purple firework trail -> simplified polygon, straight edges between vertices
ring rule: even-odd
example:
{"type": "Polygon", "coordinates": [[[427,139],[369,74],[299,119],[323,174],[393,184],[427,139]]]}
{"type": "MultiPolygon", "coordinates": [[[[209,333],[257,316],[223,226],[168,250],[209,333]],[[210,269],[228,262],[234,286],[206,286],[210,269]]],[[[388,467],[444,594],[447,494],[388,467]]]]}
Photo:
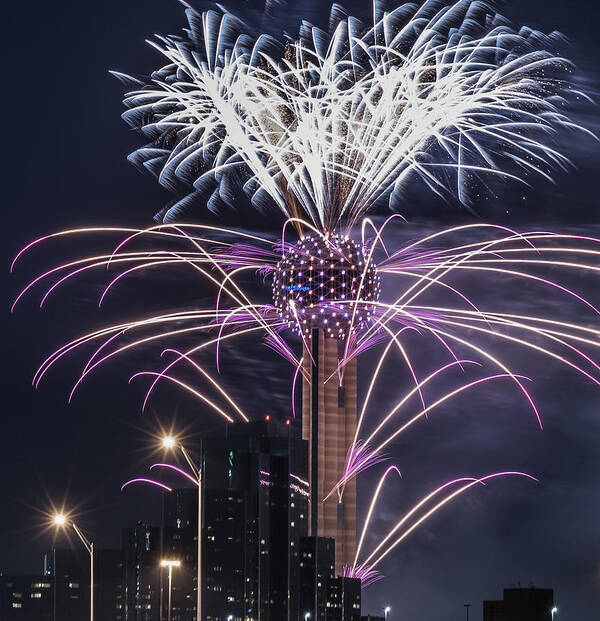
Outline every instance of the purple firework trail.
{"type": "MultiPolygon", "coordinates": [[[[31,242],[14,260],[43,242],[73,235],[119,235],[119,239],[103,253],[55,265],[34,278],[15,299],[44,286],[40,305],[72,280],[98,270],[112,271],[98,304],[136,275],[155,268],[182,268],[217,290],[215,305],[136,318],[87,333],[63,345],[44,360],[33,378],[36,386],[61,359],[84,350],[88,355],[69,397],[99,367],[134,350],[160,343],[167,361],[157,370],[141,370],[133,376],[151,378],[143,407],[161,381],[173,383],[207,405],[227,421],[250,419],[201,358],[214,351],[218,376],[220,347],[253,334],[293,366],[292,410],[299,378],[307,378],[308,335],[312,325],[345,342],[332,381],[342,382],[346,364],[369,349],[379,352],[341,479],[331,492],[342,498],[347,481],[388,458],[388,446],[404,431],[456,396],[495,381],[509,381],[543,424],[525,379],[497,354],[495,344],[510,344],[552,359],[600,385],[598,322],[560,320],[550,313],[519,314],[490,306],[461,281],[513,288],[515,282],[533,285],[549,299],[569,297],[596,320],[597,306],[567,285],[560,275],[599,273],[600,239],[541,231],[519,232],[493,224],[471,224],[449,228],[397,246],[386,240],[399,215],[378,226],[366,216],[373,203],[387,197],[392,204],[408,180],[417,176],[436,195],[452,195],[468,205],[471,180],[489,175],[521,182],[531,172],[550,180],[550,168],[566,169],[570,163],[549,141],[560,130],[582,131],[563,112],[565,102],[584,96],[565,81],[571,64],[551,51],[559,37],[526,29],[514,30],[484,2],[426,0],[419,5],[404,4],[387,11],[375,1],[372,24],[364,24],[334,5],[327,31],[304,22],[296,39],[281,45],[270,36],[251,36],[240,19],[220,9],[200,14],[186,6],[189,28],[183,37],[162,37],[152,44],[168,62],[152,75],[152,82],[127,95],[125,119],[152,141],[129,156],[132,162],[155,174],[161,184],[186,196],[162,214],[163,222],[147,229],[108,227],[62,231],[31,242]],[[233,201],[231,188],[239,182],[257,208],[279,208],[285,219],[280,240],[216,226],[175,222],[189,205],[204,197],[209,210],[233,201]],[[382,370],[393,354],[400,357],[414,385],[377,421],[369,406],[382,370]],[[423,374],[409,348],[409,334],[419,334],[446,353],[448,359],[432,372],[423,374]],[[453,387],[436,388],[440,380],[458,370],[461,380],[453,387]],[[182,367],[194,373],[207,389],[201,389],[180,376],[182,367]],[[268,282],[273,299],[257,302],[254,292],[268,282]],[[467,368],[492,368],[474,379],[461,375],[467,368]],[[478,231],[485,238],[454,243],[453,238],[478,231]],[[430,403],[424,398],[429,389],[437,391],[430,403]],[[194,346],[179,346],[191,336],[194,346]],[[249,275],[258,283],[246,286],[249,275]]],[[[365,535],[388,475],[398,471],[393,465],[384,472],[372,497],[354,563],[346,572],[369,584],[378,578],[380,562],[413,530],[458,495],[497,476],[525,474],[508,472],[451,481],[436,489],[410,510],[370,553],[363,555],[365,535]]],[[[189,472],[171,464],[155,464],[189,478],[189,472]]],[[[151,479],[133,479],[142,482],[169,488],[151,479]]]]}

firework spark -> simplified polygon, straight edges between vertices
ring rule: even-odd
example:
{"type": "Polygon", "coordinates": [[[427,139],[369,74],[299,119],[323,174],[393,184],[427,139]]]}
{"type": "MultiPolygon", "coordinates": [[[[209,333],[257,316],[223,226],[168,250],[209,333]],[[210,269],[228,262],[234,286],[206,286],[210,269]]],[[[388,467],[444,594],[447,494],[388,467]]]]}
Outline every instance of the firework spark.
{"type": "Polygon", "coordinates": [[[216,181],[218,185],[206,203],[215,211],[221,202],[234,202],[233,187],[240,182],[258,208],[274,203],[287,218],[304,218],[323,233],[352,228],[380,198],[392,199],[407,180],[418,176],[435,194],[456,196],[468,205],[469,179],[487,174],[524,182],[531,172],[550,180],[551,168],[568,168],[569,160],[550,144],[558,129],[578,127],[563,112],[567,100],[586,96],[567,83],[571,63],[551,51],[561,42],[558,34],[545,35],[529,28],[513,29],[483,1],[461,0],[444,5],[437,0],[402,5],[385,12],[374,2],[373,25],[364,24],[334,4],[328,32],[304,22],[297,38],[282,45],[269,35],[250,36],[242,21],[227,12],[186,10],[189,26],[184,37],[160,37],[151,43],[168,61],[153,74],[151,84],[126,95],[124,119],[152,141],[129,156],[132,162],[156,175],[162,185],[179,193],[192,190],[161,216],[172,222],[216,181]]]}
{"type": "Polygon", "coordinates": [[[128,241],[118,243],[117,250],[58,265],[35,277],[16,299],[51,280],[42,297],[42,301],[66,282],[94,270],[108,267],[119,272],[109,280],[100,300],[117,284],[124,285],[132,273],[158,267],[184,267],[219,289],[216,307],[169,313],[109,326],[82,336],[60,347],[43,362],[33,379],[36,385],[58,361],[84,347],[94,347],[73,389],[100,366],[118,355],[154,342],[166,343],[165,353],[173,357],[152,383],[153,388],[179,364],[188,364],[223,396],[233,418],[247,420],[248,416],[193,357],[244,334],[264,335],[269,346],[296,367],[296,378],[303,373],[302,358],[293,351],[296,338],[307,339],[305,327],[316,317],[323,323],[343,324],[346,345],[339,361],[339,373],[355,356],[379,343],[386,343],[373,383],[386,356],[393,350],[400,351],[417,387],[420,383],[403,341],[407,330],[429,336],[445,350],[453,361],[459,360],[455,348],[470,350],[469,357],[492,364],[512,378],[539,417],[536,408],[523,384],[487,344],[490,340],[503,341],[541,353],[577,371],[597,384],[600,367],[592,355],[598,344],[599,331],[591,325],[563,321],[543,315],[520,315],[486,307],[470,293],[463,292],[455,281],[463,273],[500,288],[519,279],[578,302],[582,309],[598,316],[598,309],[580,294],[557,281],[555,272],[598,273],[599,240],[589,237],[541,232],[517,233],[501,226],[476,224],[443,230],[390,251],[383,238],[390,221],[385,222],[371,239],[365,236],[371,227],[363,226],[363,238],[347,248],[362,248],[360,255],[344,254],[344,247],[334,251],[335,238],[322,238],[324,246],[308,251],[292,241],[259,239],[260,245],[206,241],[210,227],[198,225],[159,225],[135,232],[135,240],[169,241],[172,248],[129,250],[133,235],[127,228],[128,241]],[[261,284],[267,278],[277,285],[272,303],[256,303],[252,291],[239,278],[247,272],[259,274],[261,284]],[[446,246],[446,239],[476,230],[487,232],[485,240],[446,246]],[[200,338],[200,344],[185,350],[171,347],[171,343],[188,334],[200,338]],[[398,296],[388,302],[380,300],[377,282],[381,277],[398,296]],[[298,265],[285,263],[293,251],[298,265]],[[469,339],[469,334],[478,334],[481,339],[469,339]],[[326,295],[317,294],[327,286],[326,295]]]}
{"type": "MultiPolygon", "coordinates": [[[[583,97],[562,79],[571,65],[550,51],[559,38],[527,29],[513,30],[483,2],[462,0],[447,5],[427,0],[420,5],[406,4],[384,13],[374,4],[374,23],[368,27],[335,5],[328,33],[305,23],[298,37],[282,46],[269,36],[249,37],[242,22],[227,12],[186,10],[190,27],[184,37],[161,37],[153,44],[169,62],[153,74],[151,84],[127,95],[125,119],[152,141],[129,158],[154,174],[164,186],[186,196],[160,216],[166,221],[149,228],[72,229],[33,241],[17,256],[57,237],[100,233],[121,235],[104,253],[59,264],[34,277],[14,301],[42,286],[41,305],[70,281],[98,270],[112,270],[98,303],[141,272],[156,268],[184,268],[215,289],[215,306],[137,318],[90,332],[65,344],[45,359],[33,378],[36,386],[65,356],[88,352],[70,395],[99,367],[129,352],[160,343],[167,360],[159,369],[143,370],[132,376],[151,378],[143,405],[162,381],[178,385],[228,421],[248,421],[249,417],[200,358],[213,351],[220,371],[219,348],[245,335],[258,335],[293,367],[292,406],[294,410],[297,379],[307,378],[312,325],[344,343],[332,380],[342,382],[345,366],[369,348],[381,347],[340,479],[332,492],[343,498],[345,484],[365,470],[387,459],[386,449],[406,429],[458,395],[491,382],[509,380],[542,422],[524,377],[505,363],[494,345],[505,343],[536,352],[600,384],[600,366],[595,358],[600,339],[596,321],[564,321],[544,309],[543,299],[571,298],[596,319],[599,310],[559,275],[599,273],[600,239],[539,231],[520,233],[498,225],[472,224],[443,230],[408,243],[392,246],[385,239],[397,216],[378,226],[364,215],[379,199],[393,200],[408,179],[417,176],[436,194],[454,194],[467,205],[470,179],[488,174],[524,181],[531,172],[549,179],[552,167],[566,168],[570,161],[550,143],[557,130],[576,128],[562,110],[570,97],[583,97]],[[220,201],[232,202],[233,188],[240,183],[256,207],[278,206],[286,220],[279,239],[209,225],[173,223],[216,182],[207,207],[217,209],[220,201]],[[414,384],[377,423],[370,412],[370,400],[386,360],[398,354],[414,384]],[[533,314],[517,314],[483,304],[473,287],[462,287],[463,278],[502,290],[524,282],[544,293],[533,314]],[[448,355],[442,367],[424,374],[411,354],[408,336],[414,332],[428,339],[448,355]],[[424,395],[442,376],[476,366],[492,367],[492,371],[438,391],[430,403],[424,395]],[[247,282],[252,277],[271,286],[272,300],[259,302],[247,282]],[[181,377],[182,367],[195,374],[206,388],[197,387],[181,377]],[[484,240],[451,242],[476,230],[485,235],[484,240]],[[190,336],[196,341],[192,347],[179,345],[190,336]]],[[[524,473],[507,472],[455,480],[434,490],[407,513],[364,558],[365,536],[386,479],[396,468],[387,468],[373,495],[353,565],[345,570],[368,584],[378,578],[378,565],[406,536],[456,496],[494,477],[524,473]]],[[[186,471],[169,464],[155,464],[187,476],[186,471]]],[[[142,477],[127,483],[140,482],[167,487],[142,477]]]]}
{"type": "Polygon", "coordinates": [[[552,316],[510,314],[486,306],[460,290],[456,275],[471,274],[478,282],[514,288],[514,279],[530,282],[544,290],[570,298],[595,317],[599,310],[580,294],[555,280],[555,272],[598,272],[599,240],[589,237],[540,232],[518,233],[496,225],[471,224],[435,233],[391,250],[384,236],[393,219],[378,227],[365,224],[361,241],[341,244],[337,238],[324,238],[319,244],[252,237],[255,244],[222,241],[211,244],[209,227],[197,225],[157,225],[144,231],[124,231],[128,238],[111,252],[62,264],[36,277],[24,290],[28,291],[52,277],[56,280],[42,295],[43,300],[61,284],[88,271],[109,267],[117,272],[101,295],[118,283],[122,287],[133,270],[182,266],[218,287],[218,303],[214,308],[164,314],[111,326],[85,335],[65,344],[44,361],[33,379],[36,384],[64,357],[86,347],[92,350],[72,391],[98,367],[129,351],[157,342],[169,344],[190,334],[199,342],[187,350],[166,345],[163,352],[172,358],[160,371],[141,371],[133,377],[152,377],[143,405],[161,380],[177,384],[229,421],[249,419],[212,374],[205,370],[197,357],[243,335],[262,335],[269,346],[295,367],[294,382],[305,372],[302,356],[295,354],[295,344],[308,338],[304,325],[312,315],[331,322],[341,313],[346,346],[340,356],[338,374],[343,374],[344,365],[362,352],[379,344],[383,347],[368,386],[360,414],[354,441],[349,448],[345,468],[334,491],[342,499],[345,485],[358,474],[387,458],[386,450],[402,432],[457,395],[491,381],[508,378],[525,398],[541,425],[541,417],[521,375],[504,363],[489,343],[503,341],[547,356],[582,374],[596,384],[600,384],[600,366],[593,357],[600,344],[600,331],[585,324],[561,321],[552,316]],[[392,352],[399,352],[415,384],[368,432],[364,430],[371,397],[382,369],[392,352]],[[447,353],[449,360],[424,378],[411,360],[406,335],[411,332],[429,337],[447,353]],[[498,372],[466,380],[426,403],[422,392],[442,374],[475,365],[496,366],[498,372]],[[260,283],[269,278],[278,289],[271,304],[257,304],[238,278],[246,272],[257,274],[260,283]],[[175,376],[182,364],[196,372],[215,392],[214,398],[175,376]],[[127,246],[135,241],[169,241],[171,248],[132,250],[127,246]],[[485,240],[448,244],[445,240],[477,230],[485,232],[485,240]],[[384,278],[397,297],[389,302],[381,301],[374,282],[384,278]],[[317,295],[329,281],[335,284],[324,297],[317,295]],[[367,296],[362,291],[367,273],[371,279],[367,296]],[[417,396],[422,407],[415,411],[411,400],[417,396]],[[397,422],[408,406],[413,414],[397,422]],[[457,350],[468,352],[469,358],[460,357],[457,350]],[[291,255],[297,264],[288,264],[291,255]],[[343,293],[347,282],[349,295],[343,293]]]}

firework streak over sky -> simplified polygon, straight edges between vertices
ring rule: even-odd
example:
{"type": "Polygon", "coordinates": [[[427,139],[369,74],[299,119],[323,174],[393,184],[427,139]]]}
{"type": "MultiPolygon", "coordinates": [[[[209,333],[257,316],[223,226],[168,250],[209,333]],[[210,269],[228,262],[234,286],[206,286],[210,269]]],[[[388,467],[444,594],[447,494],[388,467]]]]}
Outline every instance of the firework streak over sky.
{"type": "Polygon", "coordinates": [[[585,96],[563,81],[571,66],[550,51],[559,39],[526,29],[514,32],[499,17],[487,16],[482,3],[460,2],[440,10],[441,3],[427,2],[422,9],[405,6],[386,15],[375,5],[375,26],[364,26],[334,9],[329,34],[304,26],[299,39],[280,48],[272,39],[243,37],[244,24],[231,15],[188,13],[195,56],[189,42],[165,37],[156,44],[171,63],[155,74],[152,87],[128,94],[126,120],[153,141],[129,158],[182,197],[160,215],[168,223],[145,230],[119,228],[69,231],[49,237],[93,235],[109,241],[101,253],[50,267],[22,293],[41,292],[42,305],[75,279],[108,270],[108,279],[99,299],[100,305],[145,271],[180,269],[198,290],[214,292],[211,303],[151,317],[143,316],[92,332],[62,347],[44,361],[33,380],[36,386],[57,363],[86,352],[72,395],[99,367],[136,350],[158,347],[157,365],[139,370],[131,380],[148,382],[144,405],[165,382],[177,385],[225,419],[246,420],[252,416],[219,376],[236,342],[264,342],[291,365],[290,409],[296,408],[306,328],[319,317],[346,341],[336,382],[350,359],[363,355],[371,364],[359,409],[361,415],[355,443],[350,447],[343,478],[332,492],[343,496],[344,483],[364,472],[372,483],[355,564],[347,571],[372,584],[388,554],[436,511],[462,493],[489,480],[485,477],[456,478],[433,490],[376,536],[370,533],[382,497],[398,487],[401,465],[393,451],[399,440],[471,392],[480,394],[496,382],[523,404],[540,428],[544,424],[529,373],[504,354],[511,347],[579,374],[593,385],[600,383],[597,299],[584,297],[582,282],[598,277],[600,241],[591,235],[514,230],[505,226],[471,224],[399,241],[411,227],[396,216],[384,221],[365,219],[365,212],[378,201],[397,207],[406,184],[418,178],[432,193],[454,195],[467,207],[474,187],[486,187],[490,177],[524,184],[533,174],[549,180],[553,170],[571,166],[554,141],[559,130],[585,132],[566,117],[566,103],[585,96]],[[236,200],[235,187],[242,187],[258,209],[279,209],[287,220],[281,236],[177,222],[200,200],[213,210],[236,200]],[[389,381],[403,388],[391,395],[389,409],[373,415],[372,394],[389,394],[389,381]],[[554,311],[566,305],[577,312],[565,317],[554,311]],[[318,295],[330,280],[335,281],[328,294],[318,295]],[[315,273],[305,277],[303,260],[315,273]],[[390,365],[403,376],[390,378],[390,365]]]}
{"type": "Polygon", "coordinates": [[[248,27],[231,13],[186,11],[189,27],[186,38],[162,37],[151,43],[169,62],[153,74],[151,84],[126,96],[124,120],[153,141],[130,156],[132,163],[155,174],[162,185],[177,193],[191,191],[162,214],[165,221],[179,220],[186,209],[216,185],[206,205],[215,210],[221,201],[235,202],[234,186],[242,186],[258,209],[275,204],[287,218],[301,217],[325,233],[358,224],[367,210],[383,198],[395,205],[405,185],[418,178],[436,195],[455,195],[466,205],[473,180],[485,185],[485,176],[523,184],[531,173],[550,179],[551,168],[566,168],[570,161],[552,145],[557,131],[570,128],[583,132],[565,114],[568,104],[586,96],[566,81],[571,69],[569,62],[553,53],[561,38],[524,27],[515,31],[484,2],[465,0],[450,3],[428,0],[421,5],[406,3],[387,11],[375,1],[372,24],[364,24],[334,4],[326,32],[305,22],[297,38],[282,45],[268,35],[248,37],[248,27]]]}
{"type": "MultiPolygon", "coordinates": [[[[363,256],[347,255],[349,269],[354,261],[362,269],[363,279],[372,265],[392,299],[377,298],[373,284],[366,298],[359,284],[345,300],[341,286],[316,299],[309,298],[310,286],[321,292],[322,283],[346,273],[333,250],[325,255],[318,244],[309,243],[301,250],[285,238],[270,241],[257,235],[198,225],[157,225],[146,231],[113,231],[126,236],[102,254],[61,264],[35,278],[24,294],[52,279],[41,296],[41,305],[70,280],[95,269],[115,271],[99,297],[100,306],[115,287],[122,287],[139,271],[178,266],[216,289],[216,305],[138,319],[94,331],[64,345],[45,360],[33,379],[36,386],[56,363],[82,349],[89,353],[70,395],[100,366],[129,351],[152,344],[162,344],[163,367],[139,370],[131,380],[150,379],[143,408],[160,382],[170,382],[187,391],[227,421],[250,419],[243,409],[225,389],[219,377],[221,346],[242,336],[254,334],[293,366],[291,409],[295,412],[297,382],[304,370],[298,348],[306,337],[300,317],[302,299],[309,296],[308,314],[324,311],[331,320],[341,319],[347,336],[337,375],[342,378],[346,362],[376,346],[379,351],[361,408],[356,438],[347,455],[345,472],[333,492],[342,498],[345,483],[366,470],[390,459],[390,446],[402,434],[462,392],[477,390],[492,382],[504,381],[523,399],[541,428],[542,419],[529,386],[530,380],[495,354],[494,345],[500,340],[558,362],[598,384],[597,349],[600,345],[595,319],[599,311],[575,290],[564,285],[559,273],[598,272],[599,241],[589,236],[535,232],[518,234],[500,226],[477,224],[454,227],[392,249],[385,241],[387,226],[410,226],[393,217],[378,227],[366,220],[360,244],[346,245],[347,253],[363,247],[363,256]],[[555,315],[507,312],[481,306],[477,294],[460,290],[464,276],[483,287],[514,289],[515,281],[524,281],[527,291],[543,301],[566,295],[581,307],[576,320],[565,321],[555,315]],[[281,266],[290,252],[298,254],[307,265],[293,269],[314,273],[305,286],[289,288],[275,304],[255,303],[244,280],[270,281],[290,272],[289,266],[281,266]],[[398,394],[389,412],[377,416],[368,409],[383,367],[396,357],[414,384],[403,394],[398,394]],[[447,354],[442,366],[425,371],[416,364],[405,337],[412,332],[426,340],[420,346],[441,348],[447,354]],[[182,348],[178,341],[192,335],[197,342],[193,347],[182,348]],[[206,351],[215,353],[217,367],[204,365],[206,351]],[[485,230],[484,241],[469,241],[469,233],[485,230]],[[198,376],[190,381],[179,373],[182,366],[198,376]],[[436,385],[447,375],[457,376],[455,384],[436,385]],[[292,305],[293,313],[282,307],[282,298],[292,305]],[[223,235],[246,241],[225,242],[223,235]],[[364,316],[364,323],[352,322],[357,316],[364,316]]],[[[423,521],[457,495],[482,481],[460,479],[435,490],[397,523],[362,559],[362,544],[350,573],[361,576],[367,585],[377,577],[378,564],[423,521]]],[[[386,469],[374,492],[370,507],[374,510],[388,475],[395,470],[386,469]]],[[[54,236],[107,234],[111,231],[78,230],[54,236]]],[[[365,520],[361,543],[371,520],[371,509],[365,520]]]]}

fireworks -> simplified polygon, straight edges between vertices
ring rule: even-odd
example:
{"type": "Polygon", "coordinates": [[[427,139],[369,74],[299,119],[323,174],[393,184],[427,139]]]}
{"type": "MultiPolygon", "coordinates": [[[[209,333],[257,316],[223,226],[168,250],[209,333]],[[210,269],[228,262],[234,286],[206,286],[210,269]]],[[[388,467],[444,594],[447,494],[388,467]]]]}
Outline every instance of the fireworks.
{"type": "MultiPolygon", "coordinates": [[[[598,347],[597,329],[550,316],[513,314],[482,306],[475,293],[463,293],[454,281],[462,273],[497,287],[499,292],[516,279],[536,285],[543,291],[575,300],[582,310],[597,316],[598,309],[580,294],[560,283],[554,271],[598,273],[599,240],[587,237],[537,232],[518,234],[503,227],[480,224],[466,225],[441,231],[401,246],[392,252],[384,242],[385,223],[371,238],[365,237],[351,247],[368,248],[363,276],[373,264],[373,289],[358,286],[353,296],[311,301],[314,307],[303,309],[295,302],[296,312],[314,310],[317,316],[328,316],[335,301],[336,308],[347,307],[350,318],[361,314],[366,307],[373,310],[369,321],[350,334],[339,362],[341,368],[360,353],[380,342],[404,352],[402,331],[406,329],[429,336],[456,360],[455,348],[465,349],[483,362],[496,366],[500,372],[512,374],[486,343],[491,339],[531,349],[556,360],[598,383],[598,366],[586,351],[598,347]],[[484,233],[483,240],[444,246],[446,239],[475,230],[484,233]],[[396,299],[378,300],[376,279],[385,277],[396,299]],[[468,334],[479,335],[479,339],[470,338],[468,334]],[[552,269],[552,277],[543,272],[552,269]]],[[[169,342],[185,334],[213,335],[196,347],[174,355],[176,360],[165,367],[165,374],[182,362],[190,364],[196,354],[243,334],[261,333],[269,345],[302,372],[289,335],[299,331],[295,320],[283,315],[282,296],[269,304],[252,302],[253,295],[238,279],[249,271],[276,281],[281,278],[282,242],[231,230],[233,236],[245,235],[252,243],[231,243],[210,239],[212,227],[201,225],[158,225],[147,230],[123,229],[128,237],[107,253],[61,264],[37,276],[16,299],[52,277],[55,281],[42,296],[42,303],[65,282],[103,267],[120,270],[108,283],[99,301],[137,272],[160,266],[185,268],[219,287],[216,307],[164,314],[107,327],[83,336],[63,346],[45,360],[35,377],[36,384],[64,356],[99,341],[75,387],[97,368],[115,356],[150,342],[169,342]],[[168,244],[162,249],[129,249],[131,243],[155,239],[168,244]]],[[[58,234],[82,234],[82,229],[58,234]]],[[[212,231],[212,235],[224,233],[222,228],[212,231]]],[[[514,380],[527,396],[521,381],[514,380]]],[[[287,292],[299,297],[302,291],[287,292]]],[[[413,368],[406,354],[407,368],[413,368]]],[[[284,242],[285,249],[296,247],[284,242]]]]}
{"type": "MultiPolygon", "coordinates": [[[[532,232],[519,234],[500,226],[479,224],[459,226],[404,243],[389,241],[392,218],[380,227],[366,221],[360,241],[334,238],[331,244],[317,234],[297,243],[203,225],[157,225],[147,230],[117,229],[103,231],[126,236],[104,253],[58,265],[37,276],[17,298],[52,279],[41,297],[43,302],[70,280],[98,269],[113,272],[100,296],[101,304],[115,286],[123,287],[134,274],[156,267],[183,268],[217,287],[217,305],[141,318],[96,330],[63,345],[44,361],[33,379],[37,385],[60,360],[86,349],[89,353],[71,394],[99,367],[135,349],[162,343],[166,360],[161,368],[134,374],[151,379],[143,405],[161,382],[173,383],[207,405],[227,421],[250,418],[202,361],[204,352],[218,352],[222,345],[251,334],[264,337],[266,344],[293,365],[292,410],[295,406],[296,381],[306,372],[302,357],[295,354],[297,340],[307,338],[296,319],[284,314],[285,293],[270,304],[253,302],[256,285],[243,284],[242,276],[253,273],[281,287],[300,268],[294,262],[317,257],[319,248],[333,253],[336,260],[332,274],[337,285],[328,297],[300,301],[300,289],[285,290],[297,309],[325,316],[347,306],[350,321],[345,329],[345,347],[339,354],[339,372],[361,352],[379,345],[380,352],[361,405],[354,441],[350,444],[343,473],[331,493],[343,498],[345,486],[356,476],[388,458],[393,441],[455,397],[497,381],[512,383],[542,423],[525,379],[495,352],[494,343],[507,343],[555,360],[600,385],[600,366],[595,360],[600,334],[593,319],[599,312],[591,302],[559,281],[559,273],[599,273],[600,240],[583,236],[532,232]],[[374,411],[370,405],[383,369],[394,354],[402,359],[415,386],[401,395],[388,412],[374,411]],[[531,314],[510,312],[490,307],[476,297],[480,284],[494,285],[496,304],[506,292],[516,293],[515,280],[530,284],[547,295],[527,299],[542,312],[531,314]],[[407,336],[412,333],[427,337],[447,355],[447,362],[426,375],[414,363],[407,336]],[[581,309],[582,322],[563,320],[551,313],[544,314],[544,300],[558,297],[573,300],[581,309]],[[355,278],[363,281],[342,300],[342,258],[348,259],[359,258],[355,278]],[[203,382],[204,389],[182,374],[186,366],[203,382]],[[172,344],[191,335],[197,342],[193,346],[177,347],[172,344]],[[458,374],[452,387],[438,380],[458,374]],[[478,370],[492,366],[498,370],[481,375],[478,370]],[[334,254],[330,247],[344,247],[346,252],[334,254]],[[244,243],[223,240],[224,233],[244,243]],[[379,298],[379,279],[386,281],[379,298]],[[474,283],[463,292],[460,283],[474,283]],[[386,290],[394,293],[391,299],[384,297],[386,290]],[[424,394],[436,395],[429,401],[424,394]]],[[[413,514],[371,554],[361,545],[353,564],[345,568],[348,575],[360,576],[366,585],[378,577],[376,567],[390,550],[425,519],[455,497],[454,491],[470,489],[476,477],[439,490],[447,493],[413,514]]],[[[50,236],[83,235],[83,230],[73,230],[50,236]]],[[[396,364],[396,374],[405,375],[396,364]]]]}
{"type": "Polygon", "coordinates": [[[427,0],[421,4],[403,4],[384,13],[379,3],[374,3],[374,24],[365,25],[334,4],[327,32],[304,22],[297,38],[281,45],[270,36],[251,37],[242,22],[229,13],[186,10],[189,26],[184,37],[161,37],[151,44],[167,59],[167,64],[153,74],[151,84],[127,95],[125,120],[153,141],[130,156],[131,161],[155,174],[162,185],[180,194],[192,191],[162,214],[165,221],[175,221],[217,182],[206,204],[215,211],[223,201],[235,203],[234,187],[241,184],[258,208],[275,204],[287,218],[303,218],[324,234],[352,228],[380,198],[395,199],[405,183],[418,177],[436,194],[456,196],[466,204],[473,178],[486,174],[514,180],[536,173],[549,180],[552,167],[566,168],[569,160],[549,143],[559,129],[576,127],[562,111],[568,99],[583,96],[563,79],[571,65],[547,49],[557,48],[559,37],[524,28],[514,31],[501,16],[490,14],[488,2],[461,0],[445,5],[436,0],[427,0]]]}
{"type": "MultiPolygon", "coordinates": [[[[486,174],[521,180],[532,172],[549,178],[551,167],[565,168],[569,162],[548,140],[560,129],[576,127],[561,110],[570,95],[581,96],[558,77],[570,65],[542,47],[557,40],[528,29],[512,30],[482,2],[462,0],[447,6],[428,0],[420,6],[406,4],[383,14],[374,4],[374,24],[366,26],[334,6],[328,33],[304,23],[297,39],[281,45],[268,36],[249,37],[241,21],[228,13],[187,11],[190,28],[184,37],[163,37],[153,44],[169,62],[152,76],[152,84],[127,95],[125,119],[152,141],[129,158],[157,176],[161,184],[185,196],[162,215],[165,222],[148,229],[77,229],[42,238],[111,231],[123,236],[103,253],[58,265],[37,276],[16,298],[49,281],[40,303],[67,281],[103,267],[115,270],[98,302],[136,273],[156,267],[183,267],[217,289],[215,306],[134,319],[91,332],[63,345],[44,361],[33,379],[36,385],[61,359],[87,349],[87,358],[70,396],[98,367],[132,350],[160,343],[167,359],[160,368],[135,373],[150,379],[144,405],[161,381],[173,382],[229,421],[250,419],[200,357],[214,350],[219,371],[221,347],[244,335],[257,335],[293,366],[291,408],[295,412],[297,380],[308,380],[311,331],[316,328],[341,342],[335,375],[340,387],[346,366],[368,348],[381,347],[340,479],[330,493],[343,498],[345,486],[361,472],[387,459],[387,449],[396,438],[438,407],[464,392],[494,381],[510,381],[542,424],[525,378],[503,361],[493,344],[508,343],[554,360],[600,385],[600,365],[594,360],[600,334],[593,321],[563,320],[544,309],[543,298],[535,299],[536,313],[518,313],[488,306],[477,299],[477,287],[461,287],[461,280],[498,287],[497,299],[517,282],[530,284],[546,295],[569,297],[596,320],[598,308],[559,278],[559,274],[600,272],[598,239],[539,231],[519,233],[505,227],[483,224],[461,225],[396,245],[385,241],[395,216],[378,226],[364,214],[381,198],[393,204],[407,179],[418,177],[437,194],[455,193],[466,204],[472,178],[486,174]],[[241,186],[257,207],[278,206],[285,218],[281,239],[205,225],[173,223],[187,207],[212,189],[206,205],[215,210],[221,201],[232,202],[234,186],[241,186]],[[414,385],[366,430],[365,421],[382,368],[394,353],[401,358],[414,385]],[[425,373],[415,365],[406,336],[418,333],[446,353],[448,359],[434,371],[425,373]],[[259,303],[244,279],[254,273],[272,286],[272,300],[259,303]],[[423,394],[452,372],[460,372],[460,381],[428,402],[423,394]],[[200,389],[178,374],[183,366],[197,375],[208,389],[200,389]],[[465,370],[484,367],[493,371],[466,377],[465,370]],[[194,346],[179,347],[179,340],[192,336],[194,346]]],[[[451,481],[425,497],[367,555],[363,554],[366,530],[392,466],[385,471],[373,496],[354,561],[345,571],[368,584],[377,578],[377,566],[411,531],[457,495],[490,478],[513,472],[451,481]]]]}

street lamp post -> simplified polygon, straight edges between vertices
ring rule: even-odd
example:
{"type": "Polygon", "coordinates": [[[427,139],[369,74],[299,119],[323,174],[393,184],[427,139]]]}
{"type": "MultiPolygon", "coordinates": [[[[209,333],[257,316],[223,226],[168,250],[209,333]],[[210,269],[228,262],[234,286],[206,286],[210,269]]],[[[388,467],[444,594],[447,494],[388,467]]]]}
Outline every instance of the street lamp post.
{"type": "Polygon", "coordinates": [[[180,449],[197,482],[198,490],[198,521],[197,544],[197,621],[202,621],[202,473],[202,459],[200,467],[197,467],[182,444],[178,444],[177,440],[172,436],[165,436],[162,441],[163,448],[170,449],[179,446],[180,449]]]}
{"type": "Polygon", "coordinates": [[[308,621],[310,619],[311,615],[311,613],[309,612],[305,612],[304,617],[304,621],[308,621]]]}
{"type": "Polygon", "coordinates": [[[554,606],[551,611],[551,615],[552,621],[554,621],[555,614],[559,613],[558,612],[558,608],[555,606],[554,606]]]}
{"type": "Polygon", "coordinates": [[[464,604],[464,606],[466,610],[466,621],[469,621],[469,610],[472,605],[473,604],[464,604]]]}
{"type": "MultiPolygon", "coordinates": [[[[94,544],[85,537],[85,536],[75,523],[76,522],[71,521],[71,526],[83,544],[90,556],[90,621],[94,621],[94,544]]],[[[54,517],[54,524],[58,527],[65,527],[69,524],[67,517],[63,514],[56,514],[54,517]]],[[[54,578],[56,583],[56,567],[54,567],[54,578]]]]}
{"type": "Polygon", "coordinates": [[[383,609],[384,613],[384,620],[387,621],[388,621],[389,614],[391,610],[391,606],[387,606],[383,609]]]}
{"type": "Polygon", "coordinates": [[[180,567],[181,563],[179,560],[161,560],[161,567],[168,567],[168,604],[167,621],[171,621],[172,601],[172,571],[173,567],[180,567]]]}

